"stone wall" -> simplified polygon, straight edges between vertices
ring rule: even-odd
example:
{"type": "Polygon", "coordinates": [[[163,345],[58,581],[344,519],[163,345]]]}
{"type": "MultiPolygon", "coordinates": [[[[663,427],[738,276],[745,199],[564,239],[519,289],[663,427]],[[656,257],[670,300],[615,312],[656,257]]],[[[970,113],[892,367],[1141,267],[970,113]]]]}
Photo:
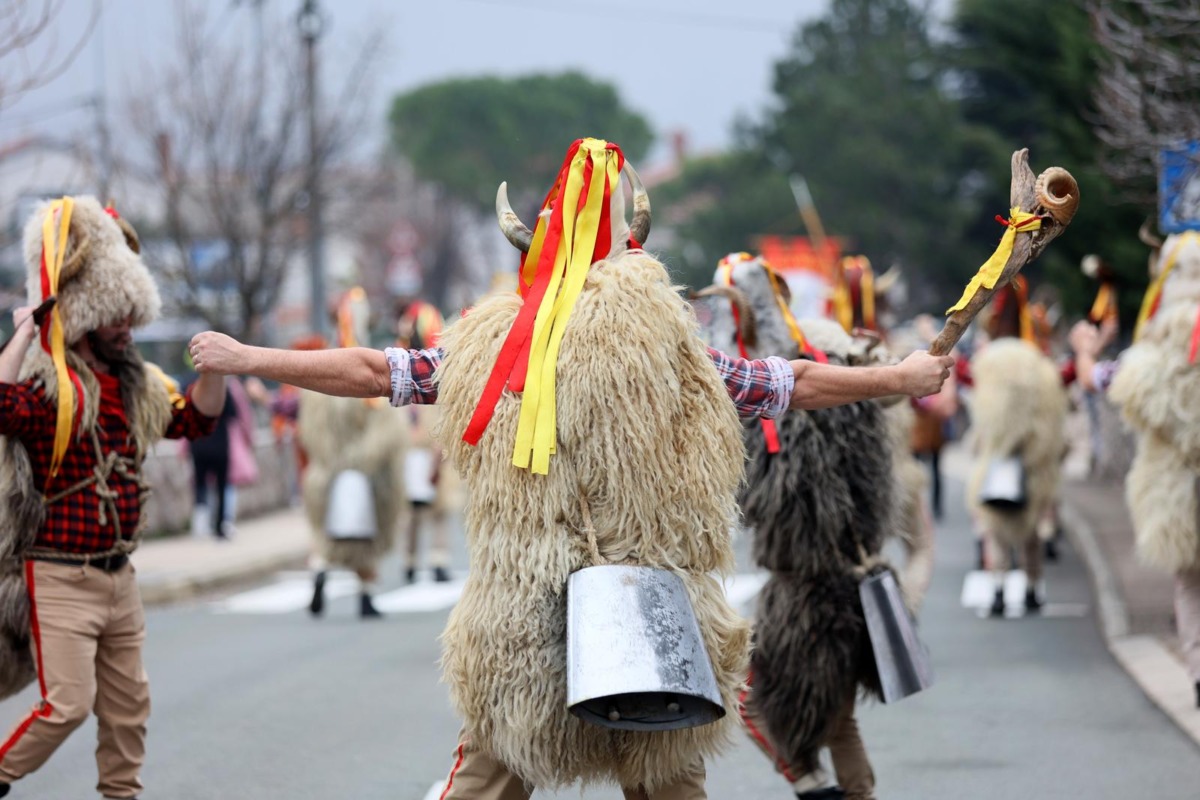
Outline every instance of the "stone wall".
{"type": "MultiPolygon", "coordinates": [[[[146,536],[151,537],[189,530],[194,500],[192,460],[185,441],[163,440],[157,444],[145,464],[146,477],[154,488],[144,511],[147,521],[146,536]]],[[[259,469],[259,479],[255,484],[238,488],[237,517],[243,519],[285,508],[289,505],[296,467],[293,446],[289,443],[277,444],[269,431],[263,430],[256,433],[255,451],[259,469]]]]}

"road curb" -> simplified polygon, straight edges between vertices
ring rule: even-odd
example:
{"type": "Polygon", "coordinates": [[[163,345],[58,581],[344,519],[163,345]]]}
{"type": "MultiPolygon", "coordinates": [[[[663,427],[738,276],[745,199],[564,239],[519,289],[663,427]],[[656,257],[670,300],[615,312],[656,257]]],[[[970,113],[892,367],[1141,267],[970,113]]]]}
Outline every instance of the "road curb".
{"type": "Polygon", "coordinates": [[[1195,708],[1191,681],[1185,668],[1156,636],[1131,635],[1128,609],[1117,587],[1116,580],[1087,520],[1070,502],[1064,499],[1060,508],[1060,518],[1067,536],[1084,561],[1097,601],[1101,631],[1109,652],[1145,693],[1196,745],[1200,748],[1200,712],[1195,708]]]}
{"type": "Polygon", "coordinates": [[[229,586],[263,579],[281,570],[296,568],[303,565],[308,553],[307,547],[298,547],[293,550],[263,555],[205,573],[174,578],[139,582],[143,605],[148,607],[168,605],[194,599],[208,592],[229,586]]]}

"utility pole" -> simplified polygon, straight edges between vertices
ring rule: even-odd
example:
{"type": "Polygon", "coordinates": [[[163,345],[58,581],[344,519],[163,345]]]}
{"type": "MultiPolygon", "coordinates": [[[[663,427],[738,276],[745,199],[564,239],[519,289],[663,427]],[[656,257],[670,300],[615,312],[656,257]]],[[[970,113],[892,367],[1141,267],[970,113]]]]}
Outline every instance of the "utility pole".
{"type": "Polygon", "coordinates": [[[324,25],[324,20],[317,6],[317,0],[305,0],[296,20],[305,48],[306,100],[308,132],[309,160],[307,182],[309,229],[309,239],[308,243],[311,292],[310,322],[313,332],[324,335],[328,329],[325,298],[325,286],[320,178],[320,138],[317,110],[317,81],[316,44],[324,25]]]}

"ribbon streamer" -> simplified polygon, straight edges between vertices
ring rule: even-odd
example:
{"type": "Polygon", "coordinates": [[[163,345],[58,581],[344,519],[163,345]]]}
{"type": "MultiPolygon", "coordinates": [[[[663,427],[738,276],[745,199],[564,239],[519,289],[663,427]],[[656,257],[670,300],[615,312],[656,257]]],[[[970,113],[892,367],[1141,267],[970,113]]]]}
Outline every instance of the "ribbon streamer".
{"type": "MultiPolygon", "coordinates": [[[[57,303],[51,311],[49,326],[42,329],[42,347],[50,356],[55,366],[57,385],[57,411],[55,435],[49,472],[51,478],[57,475],[70,442],[77,396],[82,396],[82,387],[78,377],[67,365],[65,336],[60,307],[57,303]]],[[[74,203],[72,198],[64,197],[51,203],[43,222],[43,238],[41,258],[41,286],[43,299],[58,294],[60,277],[65,258],[74,203]]]]}
{"type": "MultiPolygon", "coordinates": [[[[1040,229],[1042,218],[1035,214],[1021,211],[1019,207],[1013,206],[1010,211],[1010,215],[1007,220],[997,217],[999,221],[1006,225],[1006,229],[996,250],[980,268],[968,284],[958,302],[946,311],[947,315],[962,310],[982,287],[989,290],[994,289],[1012,252],[1018,230],[1025,232],[1040,229]]],[[[1023,320],[1022,327],[1026,326],[1023,320]]]]}

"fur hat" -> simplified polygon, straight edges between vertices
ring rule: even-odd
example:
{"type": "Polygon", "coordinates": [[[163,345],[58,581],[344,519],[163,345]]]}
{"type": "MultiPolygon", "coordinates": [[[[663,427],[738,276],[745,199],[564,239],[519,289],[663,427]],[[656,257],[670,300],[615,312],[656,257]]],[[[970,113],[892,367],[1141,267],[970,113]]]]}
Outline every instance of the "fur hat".
{"type": "MultiPolygon", "coordinates": [[[[106,209],[93,197],[64,198],[73,202],[68,231],[68,239],[57,291],[57,309],[63,324],[65,342],[68,348],[90,331],[131,318],[133,327],[141,327],[154,320],[160,313],[161,301],[154,279],[140,258],[140,243],[134,229],[111,209],[106,209]]],[[[44,300],[43,263],[53,258],[56,241],[44,242],[47,214],[54,215],[53,226],[57,231],[63,201],[47,201],[36,209],[24,229],[24,252],[27,270],[27,297],[32,306],[44,300]]]]}

